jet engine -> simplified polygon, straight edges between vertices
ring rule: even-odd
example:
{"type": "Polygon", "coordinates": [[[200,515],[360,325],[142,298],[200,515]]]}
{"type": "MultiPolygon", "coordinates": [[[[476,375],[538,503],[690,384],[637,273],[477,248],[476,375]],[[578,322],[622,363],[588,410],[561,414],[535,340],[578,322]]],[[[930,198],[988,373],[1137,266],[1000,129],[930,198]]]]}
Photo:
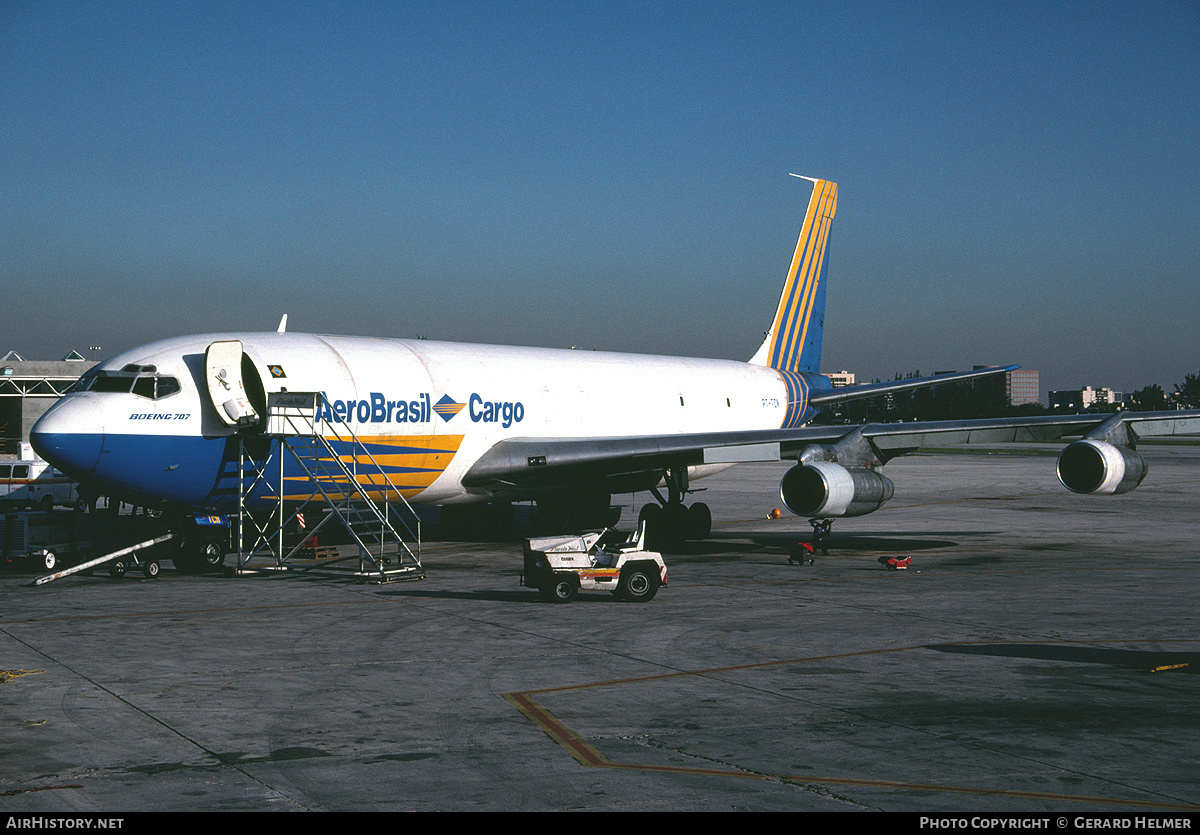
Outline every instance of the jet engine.
{"type": "Polygon", "coordinates": [[[1068,445],[1059,456],[1057,470],[1060,482],[1069,490],[1083,494],[1119,494],[1131,491],[1141,483],[1147,472],[1147,464],[1140,454],[1128,448],[1116,446],[1103,440],[1085,438],[1068,445]]]}
{"type": "Polygon", "coordinates": [[[780,492],[782,501],[791,512],[799,516],[810,517],[824,516],[843,517],[860,516],[876,511],[894,495],[894,486],[891,480],[869,468],[847,468],[833,462],[817,460],[798,465],[787,471],[781,481],[780,492]]]}

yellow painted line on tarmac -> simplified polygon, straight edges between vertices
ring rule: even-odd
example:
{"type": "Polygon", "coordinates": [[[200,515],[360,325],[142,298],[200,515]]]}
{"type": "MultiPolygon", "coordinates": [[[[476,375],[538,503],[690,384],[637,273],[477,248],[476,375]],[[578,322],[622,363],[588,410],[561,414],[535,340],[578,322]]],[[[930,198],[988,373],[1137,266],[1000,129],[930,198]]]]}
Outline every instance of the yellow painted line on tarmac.
{"type": "Polygon", "coordinates": [[[39,670],[0,670],[0,684],[6,683],[14,679],[30,675],[42,674],[45,671],[39,670]]]}
{"type": "Polygon", "coordinates": [[[928,648],[930,645],[915,645],[727,666],[690,671],[680,671],[612,680],[526,690],[503,694],[504,698],[585,767],[609,768],[630,771],[748,779],[785,783],[852,786],[903,791],[935,792],[986,797],[1001,797],[1089,804],[1099,804],[1178,811],[1200,811],[1200,805],[1155,801],[946,784],[934,784],[806,774],[768,773],[746,770],[664,765],[644,763],[620,763],[612,760],[537,701],[536,696],[634,684],[684,677],[695,677],[792,664],[817,662],[861,656],[889,654],[928,648]]]}
{"type": "Polygon", "coordinates": [[[564,748],[582,765],[592,767],[612,767],[617,766],[555,716],[536,702],[528,692],[503,694],[506,699],[557,743],[564,748]]]}

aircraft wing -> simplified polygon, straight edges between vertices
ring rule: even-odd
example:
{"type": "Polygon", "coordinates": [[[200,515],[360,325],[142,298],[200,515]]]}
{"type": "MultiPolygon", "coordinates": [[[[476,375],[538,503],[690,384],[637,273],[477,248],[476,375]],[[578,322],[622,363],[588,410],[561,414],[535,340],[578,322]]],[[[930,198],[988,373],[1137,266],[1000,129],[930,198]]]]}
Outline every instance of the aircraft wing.
{"type": "Polygon", "coordinates": [[[842,427],[814,427],[788,430],[758,430],[659,436],[587,438],[514,438],[497,443],[474,464],[463,478],[463,485],[473,491],[489,492],[514,487],[536,487],[578,482],[594,483],[596,479],[660,472],[666,468],[701,464],[746,461],[779,460],[781,443],[815,442],[840,436],[842,427]]]}
{"type": "Polygon", "coordinates": [[[1047,441],[1092,433],[1109,423],[1131,428],[1133,446],[1138,436],[1200,433],[1200,410],[1135,413],[1058,415],[949,421],[824,426],[660,436],[589,438],[514,438],[497,443],[473,465],[462,481],[470,491],[500,495],[521,493],[538,488],[659,474],[667,468],[799,458],[810,445],[831,445],[858,435],[868,443],[876,463],[882,464],[901,454],[934,445],[1047,441]]]}
{"type": "Polygon", "coordinates": [[[1056,415],[952,421],[937,421],[865,425],[862,433],[884,454],[884,461],[921,447],[935,445],[1050,441],[1065,437],[1084,435],[1117,417],[1134,431],[1134,438],[1144,436],[1200,433],[1200,410],[1134,413],[1056,415]]]}

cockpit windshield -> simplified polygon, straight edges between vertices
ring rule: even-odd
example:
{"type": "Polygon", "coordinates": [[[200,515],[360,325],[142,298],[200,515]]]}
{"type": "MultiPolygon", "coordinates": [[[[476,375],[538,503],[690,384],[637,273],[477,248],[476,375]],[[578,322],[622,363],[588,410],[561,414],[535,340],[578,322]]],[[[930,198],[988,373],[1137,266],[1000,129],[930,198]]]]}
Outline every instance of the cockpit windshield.
{"type": "Polygon", "coordinates": [[[119,371],[94,369],[88,371],[69,389],[68,393],[84,391],[130,393],[153,400],[158,400],[179,392],[182,388],[176,376],[158,374],[154,366],[127,365],[119,371]]]}

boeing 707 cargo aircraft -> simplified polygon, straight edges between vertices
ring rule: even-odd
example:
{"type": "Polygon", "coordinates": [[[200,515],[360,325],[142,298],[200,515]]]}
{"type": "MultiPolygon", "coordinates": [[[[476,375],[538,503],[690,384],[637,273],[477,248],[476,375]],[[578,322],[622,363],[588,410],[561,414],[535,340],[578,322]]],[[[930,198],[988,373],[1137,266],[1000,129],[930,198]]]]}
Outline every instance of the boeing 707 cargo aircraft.
{"type": "MultiPolygon", "coordinates": [[[[1123,493],[1136,487],[1147,474],[1134,432],[1161,434],[1200,430],[1200,411],[1041,417],[850,426],[808,426],[817,411],[843,401],[1004,372],[1004,367],[836,389],[820,371],[829,236],[837,205],[837,184],[809,179],[812,188],[797,243],[765,341],[749,362],[294,333],[222,333],[167,339],[123,352],[90,370],[31,430],[36,452],[79,481],[85,491],[188,516],[231,513],[246,484],[237,464],[247,440],[266,447],[279,442],[268,426],[271,404],[286,394],[311,393],[319,424],[348,426],[357,446],[340,448],[343,458],[369,453],[408,503],[442,506],[449,517],[457,506],[534,501],[545,530],[566,530],[604,523],[614,494],[648,492],[654,497],[641,512],[649,527],[667,541],[708,536],[712,518],[704,503],[687,504],[692,481],[745,460],[796,460],[781,481],[781,502],[801,517],[847,517],[875,512],[893,496],[894,486],[881,470],[888,460],[938,435],[939,443],[1083,437],[1064,448],[1057,465],[1063,486],[1078,493],[1123,493]]],[[[248,490],[250,503],[305,495],[291,469],[248,490]]],[[[379,498],[371,478],[355,484],[369,498],[379,498]]]]}

